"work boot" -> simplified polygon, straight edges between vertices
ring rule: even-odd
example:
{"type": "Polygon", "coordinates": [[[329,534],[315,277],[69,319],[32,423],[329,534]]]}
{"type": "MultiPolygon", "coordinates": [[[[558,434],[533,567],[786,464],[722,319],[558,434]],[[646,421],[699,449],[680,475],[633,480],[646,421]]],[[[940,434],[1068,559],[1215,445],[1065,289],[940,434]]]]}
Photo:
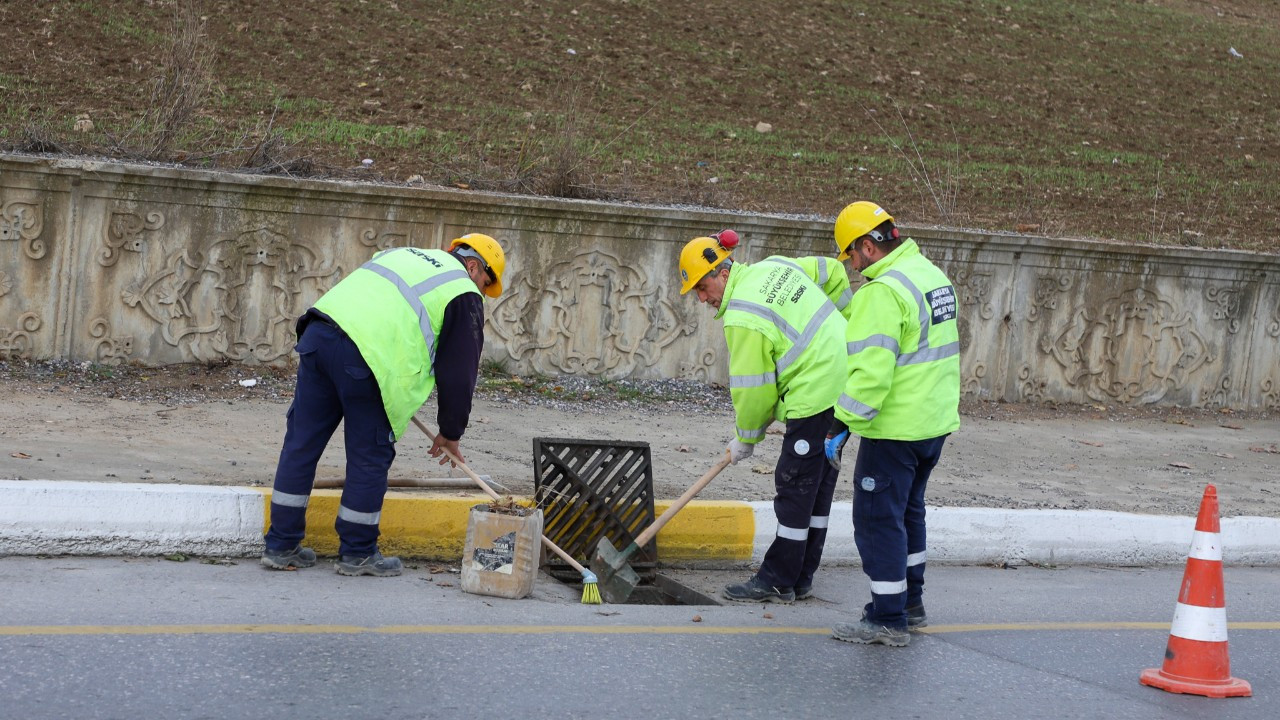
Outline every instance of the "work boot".
{"type": "Polygon", "coordinates": [[[908,631],[914,631],[928,626],[926,613],[923,604],[906,608],[907,624],[908,631]]]}
{"type": "Polygon", "coordinates": [[[813,591],[812,584],[808,586],[796,586],[794,590],[796,601],[806,600],[813,596],[813,591]]]}
{"type": "Polygon", "coordinates": [[[893,647],[904,647],[908,645],[911,638],[906,628],[894,628],[873,623],[864,618],[855,623],[847,624],[839,624],[833,627],[832,632],[833,637],[841,641],[864,644],[871,644],[878,643],[893,647]]]}
{"type": "Polygon", "coordinates": [[[796,598],[795,592],[790,588],[778,588],[768,585],[757,576],[753,576],[745,583],[727,585],[722,592],[723,598],[736,602],[776,602],[784,604],[791,604],[796,598]]]}
{"type": "Polygon", "coordinates": [[[403,567],[401,560],[397,557],[384,557],[380,552],[376,552],[372,555],[363,557],[343,555],[336,565],[336,570],[338,574],[349,576],[361,576],[366,575],[378,577],[392,577],[401,575],[403,567]]]}
{"type": "Polygon", "coordinates": [[[279,551],[266,548],[260,560],[260,564],[270,569],[281,570],[289,570],[313,567],[316,562],[316,553],[311,549],[299,545],[291,550],[279,551]]]}

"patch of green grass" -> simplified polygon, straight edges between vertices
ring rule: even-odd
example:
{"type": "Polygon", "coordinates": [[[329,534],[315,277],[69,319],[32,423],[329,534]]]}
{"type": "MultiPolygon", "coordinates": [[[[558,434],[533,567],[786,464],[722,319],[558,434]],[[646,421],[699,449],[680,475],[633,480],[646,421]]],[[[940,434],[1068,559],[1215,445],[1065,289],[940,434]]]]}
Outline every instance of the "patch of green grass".
{"type": "Polygon", "coordinates": [[[406,128],[397,126],[364,124],[330,117],[320,120],[295,122],[285,128],[283,134],[288,142],[319,142],[329,144],[352,145],[367,145],[390,148],[407,148],[425,141],[433,136],[432,132],[424,128],[406,128]]]}
{"type": "Polygon", "coordinates": [[[108,15],[103,27],[106,34],[139,41],[148,46],[154,46],[161,45],[165,40],[164,36],[147,25],[143,24],[143,20],[129,13],[114,13],[108,15]]]}

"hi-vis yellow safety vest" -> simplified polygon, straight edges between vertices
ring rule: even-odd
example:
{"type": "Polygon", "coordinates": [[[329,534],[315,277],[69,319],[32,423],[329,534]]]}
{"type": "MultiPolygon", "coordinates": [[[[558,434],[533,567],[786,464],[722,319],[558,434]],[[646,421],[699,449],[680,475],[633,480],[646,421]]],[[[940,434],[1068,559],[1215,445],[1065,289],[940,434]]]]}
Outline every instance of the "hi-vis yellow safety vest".
{"type": "Polygon", "coordinates": [[[380,252],[322,296],[314,307],[333,319],[354,342],[377,380],[386,414],[397,439],[402,436],[412,416],[428,398],[435,385],[436,341],[442,327],[444,311],[450,301],[467,292],[480,292],[460,262],[443,250],[402,247],[380,252]]]}
{"type": "Polygon", "coordinates": [[[811,417],[833,407],[843,384],[845,362],[844,319],[825,295],[790,258],[771,257],[750,266],[739,263],[732,266],[718,315],[722,319],[729,352],[730,390],[736,416],[737,435],[744,443],[753,444],[763,439],[767,426],[775,419],[811,417]]]}
{"type": "Polygon", "coordinates": [[[829,257],[810,256],[797,258],[774,257],[778,261],[792,263],[803,271],[824,292],[847,322],[850,311],[849,306],[853,295],[849,278],[844,266],[840,261],[829,257]]]}
{"type": "Polygon", "coordinates": [[[836,406],[836,417],[858,435],[875,439],[920,440],[943,436],[959,428],[960,369],[956,293],[945,274],[921,254],[915,242],[909,239],[862,273],[870,280],[855,293],[846,337],[848,378],[836,406]]]}

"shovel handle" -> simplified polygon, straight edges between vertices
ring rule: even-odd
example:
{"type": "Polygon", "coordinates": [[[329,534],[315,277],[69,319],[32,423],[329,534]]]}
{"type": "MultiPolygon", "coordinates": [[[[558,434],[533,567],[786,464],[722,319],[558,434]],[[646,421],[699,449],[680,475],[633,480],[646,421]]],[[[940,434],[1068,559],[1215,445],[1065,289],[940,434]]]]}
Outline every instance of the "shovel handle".
{"type": "MultiPolygon", "coordinates": [[[[466,474],[485,492],[495,500],[500,500],[500,496],[478,475],[471,470],[468,466],[448,449],[443,450],[450,460],[466,474]]],[[[584,567],[571,556],[542,534],[541,539],[543,544],[580,573],[586,572],[584,567]]],[[[435,441],[435,434],[420,420],[414,415],[412,421],[430,440],[435,441]]]]}
{"type": "Polygon", "coordinates": [[[662,528],[676,514],[726,467],[733,461],[727,448],[724,457],[689,488],[671,505],[647,528],[636,538],[634,545],[641,548],[650,541],[662,528]]]}

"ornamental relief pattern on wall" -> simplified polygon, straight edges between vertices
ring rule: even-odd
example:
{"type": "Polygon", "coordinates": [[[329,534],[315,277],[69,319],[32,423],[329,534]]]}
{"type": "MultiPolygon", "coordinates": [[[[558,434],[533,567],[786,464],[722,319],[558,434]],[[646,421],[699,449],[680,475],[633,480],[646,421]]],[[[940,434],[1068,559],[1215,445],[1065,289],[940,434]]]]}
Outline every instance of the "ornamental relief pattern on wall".
{"type": "MultiPolygon", "coordinates": [[[[994,317],[995,310],[990,300],[992,293],[992,274],[987,272],[977,272],[968,266],[951,269],[948,276],[952,281],[957,294],[960,312],[957,318],[957,328],[961,351],[967,353],[973,342],[973,326],[976,321],[988,321],[994,317]]],[[[983,376],[978,374],[977,380],[983,376]]]]}
{"type": "Polygon", "coordinates": [[[148,235],[164,227],[165,217],[160,212],[150,212],[143,216],[135,213],[118,211],[110,213],[108,220],[104,227],[104,235],[103,240],[105,247],[97,256],[98,263],[105,267],[115,266],[121,256],[120,250],[141,254],[147,246],[148,235]]]}
{"type": "MultiPolygon", "coordinates": [[[[683,336],[693,334],[697,326],[666,299],[665,287],[654,283],[645,271],[625,263],[617,256],[602,250],[581,250],[569,258],[550,264],[536,278],[524,273],[518,274],[494,305],[489,317],[508,354],[517,361],[530,363],[538,373],[626,377],[658,362],[662,350],[683,336]],[[588,318],[599,312],[598,323],[592,323],[588,318]],[[583,331],[594,324],[598,330],[583,331]]],[[[702,354],[702,360],[709,364],[715,361],[715,352],[702,354]]],[[[686,371],[696,375],[698,368],[690,368],[686,371]]]]}
{"type": "Polygon", "coordinates": [[[93,353],[97,362],[110,365],[117,365],[129,359],[134,351],[134,338],[130,336],[113,336],[110,323],[105,317],[98,317],[91,322],[89,328],[89,335],[95,340],[93,353]]]}
{"type": "Polygon", "coordinates": [[[40,237],[43,231],[43,211],[42,204],[37,202],[11,201],[0,205],[0,242],[11,241],[21,243],[24,252],[29,258],[37,260],[43,258],[47,252],[46,244],[40,237]]]}
{"type": "MultiPolygon", "coordinates": [[[[162,213],[111,212],[97,261],[106,268],[117,264],[126,252],[138,255],[135,279],[120,292],[124,304],[145,314],[158,327],[162,340],[200,362],[228,359],[243,362],[272,362],[287,354],[292,348],[292,324],[303,310],[303,289],[319,287],[316,297],[340,278],[343,269],[332,260],[325,261],[313,250],[270,226],[253,227],[214,241],[204,252],[184,246],[169,250],[158,232],[166,226],[162,213]]],[[[112,337],[110,323],[104,316],[90,323],[89,333],[99,359],[120,360],[133,354],[134,337],[112,337]]]]}
{"type": "Polygon", "coordinates": [[[1241,310],[1243,289],[1238,287],[1229,287],[1207,286],[1204,290],[1204,297],[1210,304],[1212,308],[1211,314],[1214,320],[1226,320],[1228,332],[1234,334],[1239,331],[1241,324],[1241,310]]]}
{"type": "Polygon", "coordinates": [[[0,325],[0,358],[34,359],[32,352],[33,343],[32,334],[37,332],[43,325],[43,321],[36,312],[27,312],[18,317],[16,325],[11,328],[0,325]]]}
{"type": "Polygon", "coordinates": [[[1208,342],[1196,329],[1192,313],[1179,310],[1149,290],[1136,288],[1091,305],[1078,305],[1069,312],[1065,326],[1052,329],[1041,336],[1040,349],[1051,356],[1064,371],[1066,382],[1097,401],[1114,401],[1125,404],[1158,402],[1169,390],[1184,388],[1193,374],[1213,360],[1208,342]]]}
{"type": "Polygon", "coordinates": [[[1059,299],[1073,287],[1074,281],[1071,275],[1063,274],[1045,274],[1037,277],[1033,298],[1027,313],[1027,318],[1031,321],[1037,321],[1042,311],[1050,311],[1045,314],[1050,314],[1059,307],[1059,299]]]}

